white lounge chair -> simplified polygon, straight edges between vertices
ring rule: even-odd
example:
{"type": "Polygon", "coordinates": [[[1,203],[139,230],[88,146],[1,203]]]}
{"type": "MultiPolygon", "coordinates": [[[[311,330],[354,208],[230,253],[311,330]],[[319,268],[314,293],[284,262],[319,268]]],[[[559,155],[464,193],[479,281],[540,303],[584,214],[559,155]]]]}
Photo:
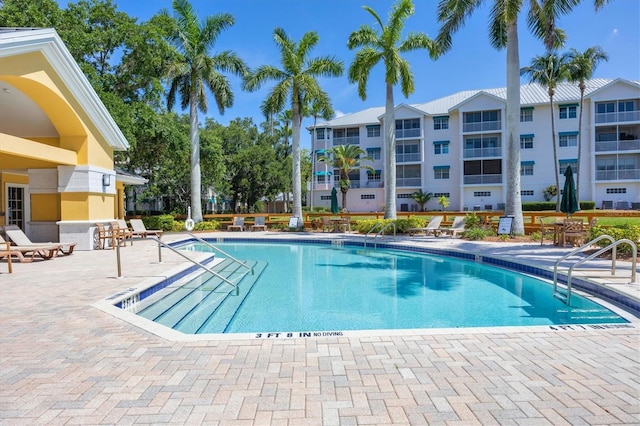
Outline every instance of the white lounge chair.
{"type": "Polygon", "coordinates": [[[56,257],[60,250],[60,246],[56,244],[48,244],[23,246],[11,245],[11,243],[5,241],[0,235],[0,244],[3,248],[0,257],[8,257],[9,268],[9,272],[12,273],[11,261],[11,257],[14,256],[18,259],[20,263],[30,263],[38,256],[46,260],[51,259],[56,257]]]}
{"type": "Polygon", "coordinates": [[[456,216],[453,222],[451,227],[446,228],[438,228],[438,231],[443,235],[448,235],[454,238],[459,237],[457,236],[465,231],[465,216],[456,216]]]}
{"type": "Polygon", "coordinates": [[[244,223],[245,219],[244,217],[234,217],[233,220],[233,224],[229,225],[228,224],[227,230],[230,231],[238,230],[239,231],[244,231],[245,229],[244,223]]]}
{"type": "Polygon", "coordinates": [[[76,242],[69,243],[47,242],[32,242],[26,234],[16,225],[4,225],[4,231],[8,238],[20,247],[32,248],[36,247],[40,247],[40,255],[44,258],[48,258],[55,257],[59,252],[66,255],[71,254],[75,248],[76,242]],[[57,249],[54,253],[55,246],[57,249]]]}
{"type": "Polygon", "coordinates": [[[265,231],[267,230],[266,219],[264,216],[257,216],[255,219],[254,223],[252,226],[252,231],[255,231],[260,230],[265,231]]]}
{"type": "Polygon", "coordinates": [[[443,219],[443,215],[437,215],[432,217],[428,224],[424,227],[414,228],[408,228],[409,235],[413,236],[414,234],[423,233],[427,236],[431,235],[429,234],[437,235],[441,223],[443,219]]]}
{"type": "Polygon", "coordinates": [[[140,237],[145,238],[150,235],[160,238],[164,231],[160,230],[147,229],[144,223],[141,219],[130,219],[129,222],[132,228],[133,236],[137,236],[140,237]]]}

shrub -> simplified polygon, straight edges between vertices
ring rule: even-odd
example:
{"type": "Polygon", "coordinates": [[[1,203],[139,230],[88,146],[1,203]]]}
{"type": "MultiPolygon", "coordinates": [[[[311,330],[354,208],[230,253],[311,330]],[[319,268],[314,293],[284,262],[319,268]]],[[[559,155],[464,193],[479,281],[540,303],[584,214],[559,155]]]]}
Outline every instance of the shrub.
{"type": "Polygon", "coordinates": [[[465,229],[468,229],[479,228],[481,224],[481,220],[474,211],[465,215],[465,229]]]}
{"type": "Polygon", "coordinates": [[[538,241],[541,239],[542,235],[540,231],[536,231],[529,234],[531,240],[534,241],[538,241]]]}
{"type": "Polygon", "coordinates": [[[483,240],[487,235],[486,230],[480,227],[475,227],[470,229],[466,229],[466,225],[465,227],[464,238],[470,240],[483,240]]]}
{"type": "Polygon", "coordinates": [[[208,220],[197,223],[194,228],[194,231],[214,231],[220,228],[220,222],[216,220],[208,220]]]}
{"type": "Polygon", "coordinates": [[[166,215],[151,216],[141,218],[144,224],[147,229],[159,229],[165,231],[169,231],[173,230],[173,225],[174,219],[173,215],[165,214],[166,215]]]}
{"type": "MultiPolygon", "coordinates": [[[[613,240],[628,239],[637,243],[640,239],[640,226],[628,224],[614,227],[607,227],[595,226],[590,229],[589,234],[589,240],[592,240],[602,235],[609,235],[615,239],[613,240]]],[[[622,244],[617,247],[617,252],[625,254],[631,254],[632,250],[630,244],[622,244]]],[[[600,247],[605,247],[611,243],[605,239],[595,243],[600,247]]]]}

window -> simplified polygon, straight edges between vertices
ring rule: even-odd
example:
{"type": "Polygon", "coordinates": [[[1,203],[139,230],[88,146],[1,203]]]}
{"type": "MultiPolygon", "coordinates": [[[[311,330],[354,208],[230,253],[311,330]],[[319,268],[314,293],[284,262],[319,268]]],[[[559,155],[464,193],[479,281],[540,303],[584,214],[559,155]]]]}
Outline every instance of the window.
{"type": "Polygon", "coordinates": [[[324,140],[325,138],[325,129],[323,128],[320,128],[316,129],[316,139],[319,140],[324,140]]]}
{"type": "Polygon", "coordinates": [[[563,176],[568,166],[570,165],[574,174],[577,173],[578,169],[577,159],[572,159],[562,160],[563,159],[559,160],[559,174],[563,176]]]}
{"type": "Polygon", "coordinates": [[[618,104],[618,111],[621,112],[628,112],[635,111],[635,106],[634,101],[619,101],[618,104]]]}
{"type": "Polygon", "coordinates": [[[330,196],[332,195],[321,195],[320,200],[325,201],[330,201],[332,197],[330,196]]]}
{"type": "Polygon", "coordinates": [[[533,176],[534,174],[534,161],[523,161],[521,162],[520,175],[523,176],[533,176]]]}
{"type": "Polygon", "coordinates": [[[397,194],[397,199],[412,199],[412,193],[403,193],[401,194],[397,194]]]}
{"type": "Polygon", "coordinates": [[[381,170],[374,170],[373,172],[368,170],[367,173],[368,182],[381,182],[381,170]]]}
{"type": "Polygon", "coordinates": [[[615,112],[615,103],[613,102],[605,102],[603,103],[598,103],[597,106],[597,112],[598,114],[611,113],[615,112]]]}
{"type": "Polygon", "coordinates": [[[408,119],[396,120],[395,129],[396,127],[396,137],[399,138],[420,137],[420,119],[416,118],[414,119],[408,119]]]}
{"type": "Polygon", "coordinates": [[[520,111],[520,122],[532,122],[533,120],[533,108],[521,108],[520,111]]]}
{"type": "Polygon", "coordinates": [[[449,152],[449,141],[434,141],[434,153],[435,155],[448,154],[449,152]]]}
{"type": "Polygon", "coordinates": [[[370,200],[375,199],[375,195],[373,194],[361,194],[360,198],[362,199],[360,200],[370,200]]]}
{"type": "Polygon", "coordinates": [[[398,141],[396,147],[396,162],[402,162],[421,161],[420,146],[420,140],[406,140],[404,141],[398,141]]]}
{"type": "Polygon", "coordinates": [[[368,156],[375,160],[377,160],[381,159],[381,148],[366,148],[367,156],[368,156]]]}
{"type": "Polygon", "coordinates": [[[572,147],[577,146],[577,138],[578,132],[560,132],[559,135],[559,147],[572,147]]]}
{"type": "Polygon", "coordinates": [[[491,196],[491,192],[489,191],[475,191],[474,193],[474,197],[489,197],[491,196]]]}
{"type": "Polygon", "coordinates": [[[560,105],[559,108],[560,113],[559,114],[559,118],[561,119],[565,119],[576,118],[577,116],[577,104],[572,104],[570,105],[560,105]]]}
{"type": "Polygon", "coordinates": [[[359,127],[354,128],[338,129],[333,129],[334,137],[333,144],[334,146],[347,144],[354,145],[359,145],[359,127]]]}
{"type": "Polygon", "coordinates": [[[317,182],[318,184],[322,184],[326,183],[326,175],[317,175],[316,178],[317,178],[317,182]]]}
{"type": "Polygon", "coordinates": [[[447,198],[450,198],[450,193],[446,192],[441,192],[443,193],[434,193],[433,196],[435,199],[439,198],[443,196],[447,198]]]}
{"type": "Polygon", "coordinates": [[[434,179],[449,179],[450,177],[450,166],[434,166],[434,179]]]}
{"type": "Polygon", "coordinates": [[[449,128],[449,117],[447,116],[443,116],[441,117],[435,117],[433,118],[434,126],[434,130],[444,130],[449,128]]]}
{"type": "Polygon", "coordinates": [[[367,137],[371,138],[374,137],[380,137],[380,125],[369,125],[365,128],[367,128],[367,137]]]}
{"type": "Polygon", "coordinates": [[[527,134],[525,135],[521,135],[520,138],[520,148],[523,149],[533,149],[533,141],[534,135],[532,134],[527,134]]]}
{"type": "Polygon", "coordinates": [[[626,194],[627,192],[627,188],[606,188],[606,193],[609,194],[626,194]]]}
{"type": "Polygon", "coordinates": [[[521,196],[534,196],[534,191],[532,190],[521,190],[520,193],[521,196]]]}

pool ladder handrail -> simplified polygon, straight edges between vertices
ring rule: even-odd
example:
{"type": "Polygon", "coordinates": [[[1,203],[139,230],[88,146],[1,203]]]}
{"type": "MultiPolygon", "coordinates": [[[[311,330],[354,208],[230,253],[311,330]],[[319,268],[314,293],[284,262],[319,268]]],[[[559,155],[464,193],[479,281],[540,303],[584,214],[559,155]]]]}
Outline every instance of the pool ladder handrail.
{"type": "Polygon", "coordinates": [[[237,259],[226,252],[192,233],[187,231],[186,233],[199,242],[204,244],[236,263],[237,263],[241,266],[246,268],[250,270],[251,274],[254,275],[253,267],[246,265],[246,263],[237,259]]]}
{"type": "Polygon", "coordinates": [[[394,221],[386,223],[382,222],[383,223],[377,223],[369,230],[365,236],[364,243],[364,247],[366,248],[367,243],[367,239],[370,234],[380,226],[381,228],[375,235],[373,238],[374,242],[374,248],[377,248],[377,237],[383,233],[388,227],[392,225],[394,229],[394,241],[396,238],[396,229],[397,231],[396,225],[394,221]]]}
{"type": "MultiPolygon", "coordinates": [[[[190,258],[166,243],[161,241],[159,237],[151,236],[138,238],[141,240],[152,240],[158,243],[158,262],[162,264],[161,247],[167,248],[200,268],[210,273],[233,287],[230,291],[238,290],[237,283],[235,283],[222,276],[208,267],[195,260],[190,258]]],[[[116,247],[117,271],[118,278],[122,277],[120,247],[119,243],[116,247]]],[[[250,268],[252,273],[254,268],[250,268]]],[[[243,275],[238,282],[245,276],[243,275]]]]}
{"type": "Polygon", "coordinates": [[[631,283],[635,282],[636,278],[637,248],[636,244],[632,241],[628,239],[615,240],[612,236],[604,234],[563,256],[556,261],[554,265],[554,273],[553,277],[554,289],[554,296],[562,295],[558,290],[558,267],[561,262],[591,246],[597,242],[607,238],[611,243],[605,247],[598,250],[587,257],[579,260],[570,266],[567,273],[566,294],[563,295],[565,304],[570,306],[570,302],[572,290],[571,284],[573,271],[575,267],[584,263],[610,250],[612,251],[611,259],[612,263],[611,269],[612,275],[615,275],[616,269],[616,250],[618,245],[623,244],[630,244],[632,251],[631,283]]]}

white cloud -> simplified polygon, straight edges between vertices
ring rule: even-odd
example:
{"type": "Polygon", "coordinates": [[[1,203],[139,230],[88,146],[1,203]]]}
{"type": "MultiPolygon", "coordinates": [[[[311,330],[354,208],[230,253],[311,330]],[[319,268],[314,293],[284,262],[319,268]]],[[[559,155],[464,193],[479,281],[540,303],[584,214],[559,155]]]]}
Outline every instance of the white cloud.
{"type": "Polygon", "coordinates": [[[614,28],[611,35],[613,37],[617,37],[619,30],[616,28],[614,28]]]}

